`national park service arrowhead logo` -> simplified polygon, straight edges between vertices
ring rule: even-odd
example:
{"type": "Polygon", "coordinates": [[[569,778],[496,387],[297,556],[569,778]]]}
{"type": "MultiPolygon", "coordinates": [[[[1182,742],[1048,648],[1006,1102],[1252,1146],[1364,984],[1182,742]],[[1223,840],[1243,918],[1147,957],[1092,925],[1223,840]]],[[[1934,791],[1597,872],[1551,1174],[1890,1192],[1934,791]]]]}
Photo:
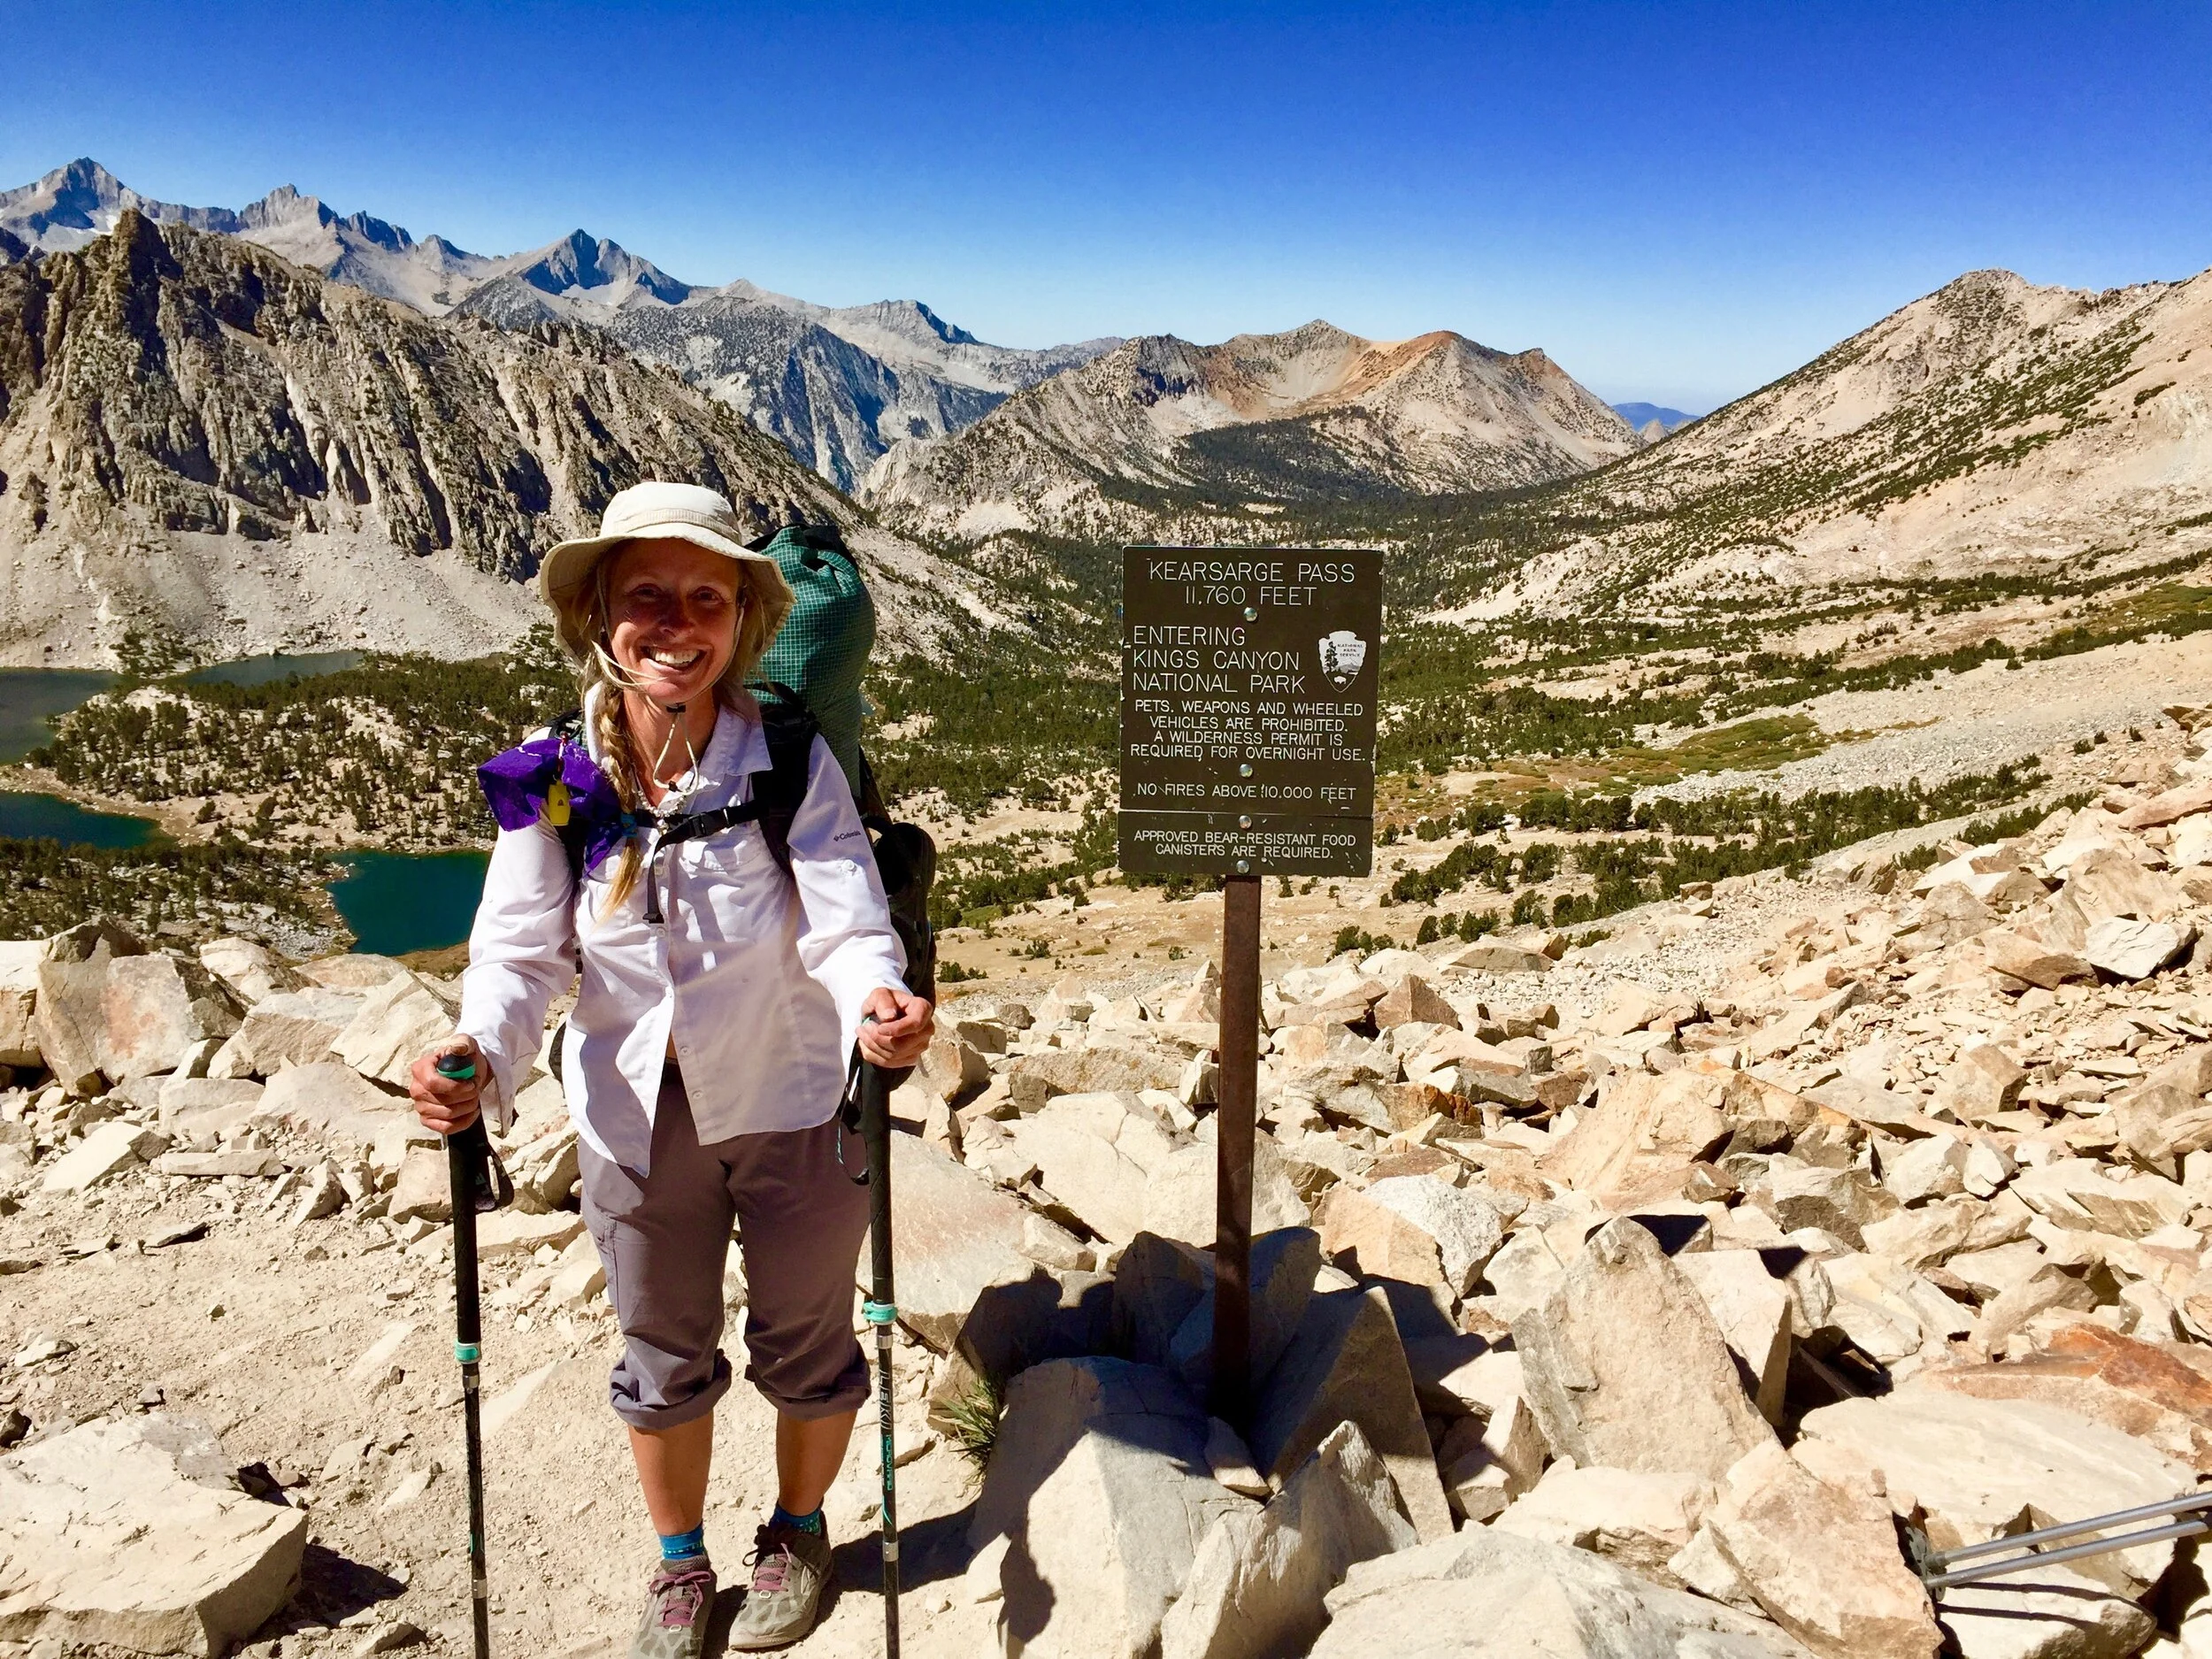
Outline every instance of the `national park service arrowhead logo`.
{"type": "Polygon", "coordinates": [[[1318,643],[1320,666],[1325,676],[1340,690],[1346,688],[1357,676],[1364,662],[1368,649],[1368,644],[1348,630],[1340,629],[1322,637],[1318,643]]]}

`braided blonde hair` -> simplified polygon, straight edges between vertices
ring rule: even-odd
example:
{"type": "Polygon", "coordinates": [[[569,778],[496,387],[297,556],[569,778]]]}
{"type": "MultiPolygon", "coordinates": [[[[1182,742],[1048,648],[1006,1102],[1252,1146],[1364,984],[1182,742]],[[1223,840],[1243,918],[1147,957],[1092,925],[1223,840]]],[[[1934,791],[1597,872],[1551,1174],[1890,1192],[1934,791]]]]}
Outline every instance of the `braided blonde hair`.
{"type": "MultiPolygon", "coordinates": [[[[575,668],[581,706],[593,710],[593,728],[605,769],[625,812],[640,813],[645,803],[645,763],[634,745],[621,684],[611,659],[610,572],[626,541],[603,550],[587,577],[554,599],[557,632],[575,668]]],[[[732,657],[712,688],[719,704],[744,713],[755,707],[745,686],[789,612],[795,596],[772,560],[734,560],[741,607],[732,657]]],[[[641,840],[634,834],[624,844],[620,861],[600,915],[603,918],[621,907],[636,887],[642,868],[641,840]]]]}

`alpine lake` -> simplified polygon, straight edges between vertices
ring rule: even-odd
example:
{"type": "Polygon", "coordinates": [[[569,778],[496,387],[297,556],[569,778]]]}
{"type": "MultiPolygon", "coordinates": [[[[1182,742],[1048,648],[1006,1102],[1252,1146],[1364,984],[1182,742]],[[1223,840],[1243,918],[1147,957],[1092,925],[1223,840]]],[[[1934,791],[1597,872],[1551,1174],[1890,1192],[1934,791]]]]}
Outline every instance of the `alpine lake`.
{"type": "MultiPolygon", "coordinates": [[[[466,940],[482,887],[488,856],[472,851],[405,854],[365,849],[340,854],[346,874],[327,887],[340,916],[356,937],[356,950],[388,956],[449,948],[466,940]]],[[[126,849],[151,844],[163,835],[159,825],[150,818],[94,810],[50,794],[0,790],[0,839],[44,839],[103,849],[126,849]]],[[[48,721],[114,686],[119,676],[100,671],[0,669],[0,763],[19,762],[50,736],[48,721]]],[[[350,667],[360,660],[358,652],[262,656],[203,668],[185,677],[187,683],[267,684],[295,676],[306,680],[350,667]]]]}

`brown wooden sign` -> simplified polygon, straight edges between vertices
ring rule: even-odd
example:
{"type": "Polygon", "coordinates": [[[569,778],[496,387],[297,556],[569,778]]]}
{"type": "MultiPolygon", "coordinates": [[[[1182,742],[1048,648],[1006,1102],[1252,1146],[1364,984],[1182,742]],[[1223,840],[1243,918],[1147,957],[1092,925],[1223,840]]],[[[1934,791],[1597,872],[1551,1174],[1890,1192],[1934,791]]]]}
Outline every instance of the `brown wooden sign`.
{"type": "Polygon", "coordinates": [[[1381,554],[1371,549],[1127,548],[1124,572],[1119,864],[1135,873],[1366,875],[1371,868],[1376,726],[1381,626],[1381,554]]]}

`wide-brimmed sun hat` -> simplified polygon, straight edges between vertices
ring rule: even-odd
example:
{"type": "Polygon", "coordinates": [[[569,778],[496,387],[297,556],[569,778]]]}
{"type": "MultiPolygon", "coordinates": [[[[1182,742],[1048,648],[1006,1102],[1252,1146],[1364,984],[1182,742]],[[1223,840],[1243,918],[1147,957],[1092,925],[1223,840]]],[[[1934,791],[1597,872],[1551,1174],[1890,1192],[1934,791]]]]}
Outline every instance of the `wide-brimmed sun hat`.
{"type": "Polygon", "coordinates": [[[770,579],[771,591],[787,590],[773,557],[744,546],[744,530],[731,503],[718,492],[699,486],[669,481],[645,481],[620,491],[608,502],[597,535],[560,541],[545,555],[539,574],[540,595],[557,611],[565,611],[606,551],[629,540],[677,538],[744,564],[765,567],[758,573],[770,579]]]}

